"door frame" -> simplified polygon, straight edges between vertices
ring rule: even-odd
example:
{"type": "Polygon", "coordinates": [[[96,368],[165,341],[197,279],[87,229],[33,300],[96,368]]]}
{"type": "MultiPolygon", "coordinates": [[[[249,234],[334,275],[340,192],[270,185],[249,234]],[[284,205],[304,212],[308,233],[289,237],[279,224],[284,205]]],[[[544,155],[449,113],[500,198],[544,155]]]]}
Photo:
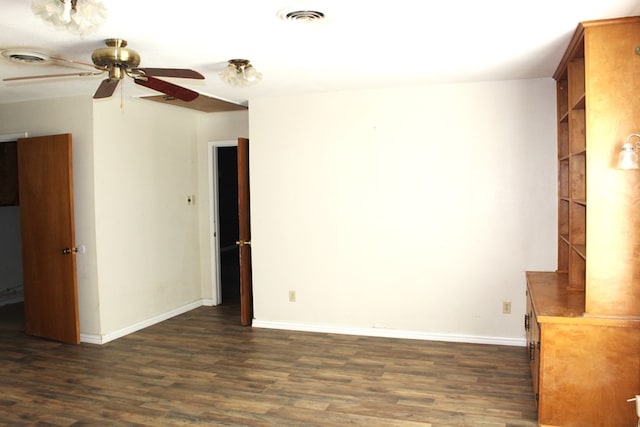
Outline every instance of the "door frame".
{"type": "Polygon", "coordinates": [[[20,138],[27,138],[29,133],[25,132],[19,132],[21,133],[1,134],[0,135],[0,143],[5,142],[12,142],[16,141],[20,138]]]}
{"type": "Polygon", "coordinates": [[[217,162],[218,158],[217,151],[217,147],[237,147],[238,143],[237,140],[231,140],[209,141],[207,153],[208,161],[209,212],[209,226],[210,230],[209,237],[210,252],[211,256],[209,261],[210,265],[212,302],[213,306],[222,304],[221,262],[220,247],[218,241],[218,236],[220,235],[219,224],[219,209],[218,196],[219,192],[218,185],[218,167],[217,162]]]}

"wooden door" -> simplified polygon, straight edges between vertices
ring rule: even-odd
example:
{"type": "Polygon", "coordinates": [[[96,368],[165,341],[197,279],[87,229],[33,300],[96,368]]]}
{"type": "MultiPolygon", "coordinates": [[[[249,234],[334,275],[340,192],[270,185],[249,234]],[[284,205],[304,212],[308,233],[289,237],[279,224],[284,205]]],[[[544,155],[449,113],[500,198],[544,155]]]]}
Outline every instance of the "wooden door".
{"type": "Polygon", "coordinates": [[[241,325],[250,327],[253,317],[252,280],[251,273],[251,242],[250,221],[249,155],[249,139],[238,138],[238,148],[237,152],[238,166],[238,205],[239,227],[239,241],[238,241],[240,256],[240,289],[241,311],[241,325]]]}
{"type": "Polygon", "coordinates": [[[69,343],[79,343],[79,332],[73,203],[72,170],[72,140],[70,134],[18,139],[18,173],[23,264],[25,328],[27,334],[69,343]]]}

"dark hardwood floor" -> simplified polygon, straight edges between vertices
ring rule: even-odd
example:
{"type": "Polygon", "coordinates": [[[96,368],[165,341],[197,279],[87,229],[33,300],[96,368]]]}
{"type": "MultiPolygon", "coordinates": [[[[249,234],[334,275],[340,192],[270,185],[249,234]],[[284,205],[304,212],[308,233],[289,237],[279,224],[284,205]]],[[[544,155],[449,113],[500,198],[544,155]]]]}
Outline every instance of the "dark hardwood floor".
{"type": "Polygon", "coordinates": [[[14,426],[27,425],[145,425],[162,426],[185,425],[256,426],[511,426],[536,426],[534,401],[525,348],[377,338],[245,328],[238,326],[239,316],[237,305],[202,307],[104,345],[67,345],[26,336],[20,331],[0,330],[0,425],[14,426]]]}
{"type": "Polygon", "coordinates": [[[5,330],[24,330],[24,304],[20,302],[0,306],[0,331],[5,330]]]}

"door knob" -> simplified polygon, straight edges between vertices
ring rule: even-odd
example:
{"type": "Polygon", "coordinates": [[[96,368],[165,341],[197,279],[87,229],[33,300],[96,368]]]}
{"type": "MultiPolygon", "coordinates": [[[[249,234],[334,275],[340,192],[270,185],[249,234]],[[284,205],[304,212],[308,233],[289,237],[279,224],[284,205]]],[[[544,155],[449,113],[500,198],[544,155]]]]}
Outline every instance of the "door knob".
{"type": "Polygon", "coordinates": [[[238,240],[240,241],[236,241],[236,245],[240,246],[241,247],[245,245],[251,245],[251,241],[238,240]]]}
{"type": "Polygon", "coordinates": [[[74,247],[72,248],[64,248],[62,251],[63,254],[68,255],[72,253],[76,253],[78,252],[78,248],[74,247]]]}

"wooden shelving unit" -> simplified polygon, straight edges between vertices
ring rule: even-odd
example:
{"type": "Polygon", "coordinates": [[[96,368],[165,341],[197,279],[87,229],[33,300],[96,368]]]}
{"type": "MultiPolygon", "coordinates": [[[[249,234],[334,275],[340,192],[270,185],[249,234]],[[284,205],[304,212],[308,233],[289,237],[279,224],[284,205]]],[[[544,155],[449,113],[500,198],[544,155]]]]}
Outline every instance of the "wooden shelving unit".
{"type": "Polygon", "coordinates": [[[587,426],[632,425],[636,422],[635,408],[625,400],[640,393],[640,172],[615,170],[616,156],[627,135],[640,132],[640,58],[634,50],[640,45],[640,17],[585,22],[578,25],[571,42],[554,76],[557,83],[558,181],[558,264],[556,272],[527,272],[528,309],[525,320],[533,380],[538,405],[539,425],[587,426]]]}

